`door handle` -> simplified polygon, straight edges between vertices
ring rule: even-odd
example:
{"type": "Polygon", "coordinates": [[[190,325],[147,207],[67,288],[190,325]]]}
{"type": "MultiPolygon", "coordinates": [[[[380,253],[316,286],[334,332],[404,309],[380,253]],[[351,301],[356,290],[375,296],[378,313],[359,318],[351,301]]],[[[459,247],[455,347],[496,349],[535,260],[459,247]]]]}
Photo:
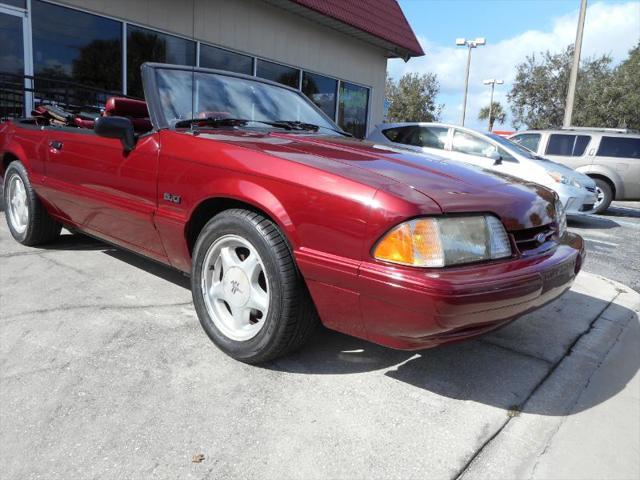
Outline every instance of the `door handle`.
{"type": "Polygon", "coordinates": [[[57,150],[61,150],[63,146],[63,143],[59,141],[54,140],[49,143],[49,146],[53,149],[57,150]]]}

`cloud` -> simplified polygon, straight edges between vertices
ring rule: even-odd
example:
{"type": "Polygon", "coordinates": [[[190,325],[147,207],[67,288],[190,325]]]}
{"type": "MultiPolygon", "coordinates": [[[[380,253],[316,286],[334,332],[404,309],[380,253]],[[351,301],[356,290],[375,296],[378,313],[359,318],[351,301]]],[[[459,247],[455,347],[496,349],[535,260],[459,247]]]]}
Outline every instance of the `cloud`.
{"type": "MultiPolygon", "coordinates": [[[[506,106],[506,94],[510,89],[516,73],[516,65],[524,61],[527,55],[544,51],[558,52],[575,41],[578,14],[577,10],[570,14],[552,19],[550,31],[530,30],[508,39],[493,44],[488,33],[488,45],[473,49],[469,85],[469,94],[467,102],[467,125],[478,128],[485,126],[476,118],[481,107],[489,103],[490,88],[481,84],[484,79],[495,78],[504,80],[506,84],[496,87],[494,99],[506,106]]],[[[614,64],[627,57],[628,52],[640,39],[640,2],[634,1],[617,4],[593,3],[587,8],[582,54],[582,58],[607,54],[612,56],[614,64]]],[[[443,121],[458,122],[460,118],[464,85],[464,77],[467,49],[453,45],[444,46],[435,44],[425,37],[417,36],[426,53],[424,57],[412,59],[405,64],[402,60],[390,60],[388,66],[391,76],[397,78],[407,72],[437,73],[441,87],[441,93],[438,99],[439,103],[445,103],[443,121]]]]}

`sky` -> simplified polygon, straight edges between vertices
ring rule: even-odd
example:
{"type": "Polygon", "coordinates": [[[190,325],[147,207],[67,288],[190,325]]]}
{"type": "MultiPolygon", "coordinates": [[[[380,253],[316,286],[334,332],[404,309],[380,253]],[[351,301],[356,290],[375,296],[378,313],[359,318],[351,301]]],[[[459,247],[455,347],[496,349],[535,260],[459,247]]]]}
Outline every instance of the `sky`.
{"type": "MultiPolygon", "coordinates": [[[[461,118],[467,48],[454,45],[456,38],[473,39],[484,36],[488,43],[472,51],[465,126],[486,130],[486,122],[477,119],[480,108],[489,104],[490,88],[482,83],[485,79],[504,79],[504,85],[496,85],[494,99],[508,109],[507,94],[511,88],[516,71],[516,65],[524,61],[527,55],[544,51],[559,52],[575,40],[580,0],[399,0],[400,5],[423,48],[426,56],[410,59],[406,64],[401,58],[388,61],[388,73],[396,79],[408,72],[437,74],[441,88],[437,101],[445,105],[440,121],[459,124],[461,118]]],[[[610,54],[615,64],[626,58],[629,50],[640,41],[640,0],[589,0],[585,23],[582,58],[610,54]]],[[[511,119],[509,115],[504,125],[495,125],[495,129],[512,130],[511,119]]]]}

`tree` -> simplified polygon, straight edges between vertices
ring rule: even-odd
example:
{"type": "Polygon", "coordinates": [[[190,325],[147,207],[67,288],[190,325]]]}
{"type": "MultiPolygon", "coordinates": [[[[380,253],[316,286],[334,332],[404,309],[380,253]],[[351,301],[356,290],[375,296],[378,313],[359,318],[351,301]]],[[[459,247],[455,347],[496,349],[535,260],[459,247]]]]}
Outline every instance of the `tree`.
{"type": "Polygon", "coordinates": [[[491,109],[491,117],[489,120],[489,129],[490,133],[493,129],[494,123],[496,120],[500,125],[504,124],[506,117],[506,113],[500,103],[495,100],[492,104],[492,108],[488,105],[480,110],[478,117],[481,120],[488,120],[490,113],[491,109]]]}
{"type": "Polygon", "coordinates": [[[387,76],[385,91],[386,99],[389,103],[386,120],[390,122],[429,122],[438,120],[444,105],[436,103],[436,97],[440,90],[440,86],[436,75],[431,73],[421,75],[417,73],[406,73],[397,83],[387,76]]]}
{"type": "MultiPolygon", "coordinates": [[[[576,89],[576,98],[573,116],[573,124],[579,126],[640,128],[640,43],[629,52],[629,57],[617,67],[613,68],[611,56],[605,55],[595,58],[588,58],[581,62],[576,89]]],[[[561,126],[563,122],[566,96],[573,53],[573,46],[569,45],[563,52],[556,54],[542,53],[539,59],[534,55],[528,56],[524,62],[517,66],[516,78],[508,97],[513,116],[514,126],[519,127],[525,125],[529,128],[548,128],[561,126]]]]}

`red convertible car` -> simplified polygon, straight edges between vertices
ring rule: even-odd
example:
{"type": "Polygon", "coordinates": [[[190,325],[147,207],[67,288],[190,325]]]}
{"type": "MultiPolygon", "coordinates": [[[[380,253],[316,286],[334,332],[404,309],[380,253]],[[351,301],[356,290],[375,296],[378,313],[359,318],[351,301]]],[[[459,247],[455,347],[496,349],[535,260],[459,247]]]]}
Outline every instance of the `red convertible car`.
{"type": "Polygon", "coordinates": [[[191,67],[146,63],[142,69],[146,101],[110,97],[102,114],[94,120],[50,107],[40,107],[32,117],[0,125],[0,153],[7,221],[13,238],[27,246],[53,241],[64,226],[130,250],[190,274],[194,304],[205,332],[223,351],[237,359],[254,364],[275,358],[303,345],[319,318],[326,327],[395,348],[418,349],[460,340],[488,332],[558,297],[569,288],[585,257],[582,239],[566,231],[566,219],[554,193],[540,186],[466,166],[350,138],[300,92],[259,78],[191,67]]]}

